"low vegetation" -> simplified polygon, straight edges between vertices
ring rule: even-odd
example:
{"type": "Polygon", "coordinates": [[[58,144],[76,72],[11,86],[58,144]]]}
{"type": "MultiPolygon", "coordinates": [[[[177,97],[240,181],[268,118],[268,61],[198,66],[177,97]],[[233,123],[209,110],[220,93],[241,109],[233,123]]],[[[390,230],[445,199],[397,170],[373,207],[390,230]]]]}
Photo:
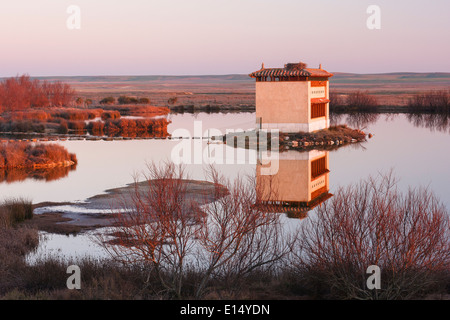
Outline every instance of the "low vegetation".
{"type": "Polygon", "coordinates": [[[167,119],[158,117],[169,113],[168,108],[148,106],[133,106],[125,105],[123,106],[112,106],[107,109],[102,109],[98,108],[92,109],[62,108],[43,109],[38,111],[34,110],[26,112],[10,112],[4,113],[0,119],[0,132],[11,133],[21,133],[74,134],[76,135],[90,133],[99,136],[105,135],[112,136],[138,136],[167,135],[167,126],[169,123],[167,119]],[[122,117],[123,114],[133,117],[127,119],[122,117]]]}
{"type": "Polygon", "coordinates": [[[358,129],[353,129],[344,124],[340,125],[330,126],[329,128],[310,133],[305,132],[293,133],[280,133],[280,145],[284,146],[288,145],[291,147],[310,147],[336,145],[354,142],[361,142],[366,140],[366,133],[358,129]]]}
{"type": "Polygon", "coordinates": [[[0,169],[25,168],[38,168],[58,166],[71,165],[77,163],[76,155],[68,152],[64,147],[56,144],[47,144],[39,143],[39,144],[27,142],[7,142],[3,143],[0,143],[0,169]]]}
{"type": "Polygon", "coordinates": [[[114,97],[110,96],[108,97],[104,97],[106,98],[101,99],[99,103],[103,105],[108,105],[115,104],[116,100],[114,97]]]}
{"type": "MultiPolygon", "coordinates": [[[[348,299],[447,299],[450,293],[450,235],[448,211],[429,189],[411,189],[405,193],[399,191],[395,180],[391,174],[367,179],[336,191],[333,196],[308,216],[298,228],[283,229],[282,215],[255,203],[261,188],[241,179],[229,184],[212,171],[210,178],[217,183],[217,200],[199,211],[189,211],[189,202],[180,179],[185,176],[171,167],[163,168],[150,167],[148,178],[154,178],[148,193],[135,193],[126,207],[135,208],[134,212],[123,211],[114,217],[118,228],[113,228],[117,241],[103,243],[110,249],[111,259],[100,260],[84,259],[73,261],[51,258],[42,259],[31,265],[25,262],[25,255],[37,246],[38,240],[36,230],[24,227],[23,223],[7,224],[0,227],[0,297],[4,299],[348,299]],[[82,290],[67,290],[67,265],[77,264],[82,269],[82,290]],[[366,285],[366,268],[375,264],[381,268],[381,289],[369,290],[366,285]]],[[[23,215],[16,205],[29,212],[29,202],[15,201],[11,207],[20,221],[23,215]]],[[[5,206],[0,206],[0,212],[5,212],[5,206]]]]}
{"type": "Polygon", "coordinates": [[[93,100],[80,97],[75,98],[75,91],[67,84],[59,82],[49,83],[45,81],[31,80],[29,76],[25,75],[18,77],[5,79],[0,85],[0,132],[8,134],[23,133],[56,134],[86,134],[90,128],[92,133],[113,135],[120,135],[134,137],[138,136],[167,135],[166,128],[168,121],[160,119],[148,119],[165,115],[170,112],[169,108],[150,106],[150,99],[144,97],[136,98],[122,95],[117,100],[113,97],[106,97],[100,101],[101,108],[91,108],[93,100]],[[102,121],[103,125],[97,124],[91,126],[90,121],[102,121]],[[123,116],[136,117],[132,119],[122,120],[123,116]]]}
{"type": "Polygon", "coordinates": [[[391,173],[375,178],[371,177],[358,183],[338,190],[335,196],[316,210],[316,216],[306,220],[301,229],[297,263],[298,283],[303,282],[316,294],[341,299],[417,299],[431,293],[441,293],[449,290],[450,250],[450,219],[444,205],[426,188],[410,189],[406,192],[399,192],[397,182],[391,173]],[[381,290],[370,290],[364,285],[367,278],[366,268],[372,265],[378,266],[381,271],[381,290]]]}
{"type": "Polygon", "coordinates": [[[329,106],[330,108],[330,112],[350,113],[353,112],[377,112],[379,104],[377,99],[367,91],[356,90],[345,95],[341,95],[332,91],[331,91],[329,96],[330,100],[329,106]]]}
{"type": "Polygon", "coordinates": [[[51,82],[36,80],[31,80],[28,75],[24,75],[6,79],[0,82],[0,111],[7,111],[26,110],[34,108],[55,107],[67,106],[73,102],[75,91],[67,84],[60,82],[51,82]]]}
{"type": "Polygon", "coordinates": [[[408,112],[413,113],[429,113],[450,114],[450,90],[440,90],[438,91],[430,91],[422,94],[418,94],[409,100],[408,105],[408,112]]]}
{"type": "Polygon", "coordinates": [[[32,219],[33,215],[33,209],[32,202],[28,200],[19,198],[15,199],[8,199],[3,201],[0,205],[0,228],[8,228],[13,227],[22,222],[28,219],[32,219]]]}

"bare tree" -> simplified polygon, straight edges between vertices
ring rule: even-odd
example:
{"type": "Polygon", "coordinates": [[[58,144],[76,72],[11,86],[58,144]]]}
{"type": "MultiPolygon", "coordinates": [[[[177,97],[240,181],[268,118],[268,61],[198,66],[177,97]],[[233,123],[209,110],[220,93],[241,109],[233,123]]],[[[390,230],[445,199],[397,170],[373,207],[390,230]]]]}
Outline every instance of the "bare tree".
{"type": "Polygon", "coordinates": [[[440,276],[448,274],[450,263],[450,246],[449,215],[445,208],[428,189],[411,189],[405,194],[398,191],[392,172],[378,179],[370,178],[359,183],[339,190],[332,199],[317,209],[317,215],[307,220],[302,226],[300,246],[296,265],[301,275],[316,286],[328,287],[333,297],[349,299],[405,299],[417,297],[436,286],[440,276]],[[371,265],[377,265],[382,271],[380,290],[369,290],[366,286],[366,268],[371,265]]]}
{"type": "Polygon", "coordinates": [[[191,285],[190,296],[201,298],[206,294],[211,280],[236,283],[236,279],[258,268],[272,268],[291,252],[296,237],[283,237],[283,229],[278,215],[270,212],[259,204],[258,191],[253,184],[239,178],[232,184],[220,177],[216,171],[211,169],[208,174],[213,186],[213,197],[199,201],[189,198],[186,186],[186,178],[183,168],[170,164],[160,167],[153,164],[149,168],[145,190],[141,189],[143,183],[136,183],[130,202],[122,204],[123,210],[116,215],[116,226],[114,230],[117,241],[107,247],[115,258],[127,264],[140,263],[149,270],[149,284],[156,280],[170,297],[182,298],[186,296],[186,278],[191,274],[195,274],[195,283],[191,285]]]}
{"type": "Polygon", "coordinates": [[[370,95],[368,91],[362,91],[358,90],[348,94],[345,101],[346,106],[349,111],[355,110],[366,111],[376,111],[378,106],[378,101],[374,96],[370,95]]]}
{"type": "Polygon", "coordinates": [[[275,212],[267,205],[261,201],[276,197],[274,188],[257,184],[255,179],[251,177],[246,179],[238,178],[232,183],[219,176],[215,169],[210,169],[209,174],[215,185],[225,185],[230,193],[226,196],[218,196],[216,200],[204,208],[204,221],[199,233],[200,250],[196,254],[203,277],[197,288],[196,297],[201,296],[208,280],[213,279],[220,279],[227,287],[238,288],[242,278],[254,271],[259,269],[272,270],[283,264],[283,260],[288,258],[297,239],[295,232],[289,233],[284,229],[280,219],[281,214],[275,212]]]}

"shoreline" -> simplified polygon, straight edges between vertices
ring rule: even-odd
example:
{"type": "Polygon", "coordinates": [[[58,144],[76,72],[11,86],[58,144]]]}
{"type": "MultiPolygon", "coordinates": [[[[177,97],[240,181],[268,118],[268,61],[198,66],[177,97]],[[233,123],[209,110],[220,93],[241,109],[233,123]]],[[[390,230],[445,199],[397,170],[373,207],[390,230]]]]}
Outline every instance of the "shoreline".
{"type": "MultiPolygon", "coordinates": [[[[95,135],[77,132],[72,133],[60,134],[52,132],[36,132],[0,131],[0,143],[20,141],[29,142],[44,142],[67,141],[101,141],[138,140],[167,139],[172,139],[171,133],[157,133],[149,135],[138,135],[134,136],[120,135],[113,136],[107,135],[95,135]]],[[[420,112],[408,110],[408,106],[384,105],[379,105],[376,110],[365,110],[364,108],[348,110],[337,108],[337,110],[330,109],[330,115],[345,115],[368,114],[394,114],[417,115],[428,115],[445,116],[448,114],[444,113],[426,111],[420,112]]],[[[195,114],[199,113],[218,114],[237,113],[235,114],[246,113],[256,113],[256,108],[251,108],[242,110],[237,107],[224,107],[218,106],[212,110],[208,110],[209,107],[201,107],[187,108],[183,111],[175,110],[179,107],[174,107],[169,114],[177,115],[178,114],[195,114]]]]}
{"type": "Polygon", "coordinates": [[[272,137],[269,133],[264,134],[262,138],[267,140],[260,141],[259,131],[257,130],[226,134],[222,136],[215,136],[211,137],[211,141],[221,141],[225,144],[238,148],[252,149],[259,150],[259,149],[270,150],[274,143],[274,139],[278,140],[279,153],[289,149],[295,150],[300,152],[312,149],[333,149],[353,143],[365,142],[373,136],[371,133],[366,133],[359,129],[355,129],[351,128],[346,125],[335,125],[325,129],[309,133],[304,132],[288,133],[280,131],[276,137],[272,137]]]}
{"type": "MultiPolygon", "coordinates": [[[[24,225],[35,227],[40,231],[59,234],[77,234],[82,232],[110,226],[114,225],[114,215],[123,209],[127,207],[126,204],[132,206],[132,199],[133,193],[137,190],[144,193],[149,189],[150,181],[142,181],[124,186],[106,190],[103,193],[92,196],[81,202],[42,202],[33,204],[33,219],[24,222],[24,225]]],[[[215,198],[215,190],[216,186],[212,182],[196,180],[183,180],[187,189],[185,202],[189,203],[193,201],[199,206],[212,202],[215,198]]]]}

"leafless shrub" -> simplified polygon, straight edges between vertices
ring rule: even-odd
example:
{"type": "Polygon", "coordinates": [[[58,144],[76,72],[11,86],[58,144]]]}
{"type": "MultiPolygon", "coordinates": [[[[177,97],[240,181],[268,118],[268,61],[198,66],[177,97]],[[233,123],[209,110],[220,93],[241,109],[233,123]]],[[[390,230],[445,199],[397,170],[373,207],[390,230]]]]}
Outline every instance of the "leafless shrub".
{"type": "Polygon", "coordinates": [[[297,264],[298,269],[304,280],[317,287],[327,287],[332,297],[347,299],[403,299],[416,298],[435,290],[441,277],[448,273],[450,265],[450,237],[448,212],[428,189],[412,189],[403,194],[398,191],[392,174],[388,174],[379,179],[370,178],[358,184],[340,189],[330,201],[325,203],[318,209],[315,217],[307,220],[302,228],[300,247],[297,264]],[[380,290],[368,290],[366,286],[366,270],[369,265],[378,265],[382,272],[380,290]]]}
{"type": "Polygon", "coordinates": [[[356,91],[351,93],[347,96],[346,101],[346,106],[350,109],[357,109],[367,111],[376,111],[376,109],[378,105],[377,99],[373,96],[372,96],[366,91],[362,91],[358,90],[356,91]]]}
{"type": "Polygon", "coordinates": [[[131,203],[123,203],[124,211],[117,213],[116,226],[113,231],[118,240],[111,245],[105,245],[114,257],[128,265],[137,263],[146,266],[149,271],[149,283],[154,283],[155,278],[169,297],[183,298],[187,295],[200,299],[208,290],[208,285],[211,280],[222,281],[226,284],[236,283],[237,279],[255,270],[275,267],[291,250],[295,238],[284,237],[279,215],[270,212],[258,204],[259,198],[255,186],[239,180],[232,184],[224,180],[213,169],[208,172],[214,186],[212,202],[205,200],[202,206],[188,198],[185,181],[186,177],[182,168],[167,164],[161,168],[154,165],[149,166],[148,187],[144,193],[136,186],[131,203]],[[187,288],[186,279],[194,274],[196,281],[187,288]]]}
{"type": "Polygon", "coordinates": [[[445,133],[450,133],[450,114],[442,113],[407,113],[407,118],[414,126],[427,128],[433,132],[437,131],[445,133]]]}
{"type": "Polygon", "coordinates": [[[329,101],[330,99],[329,105],[331,109],[335,107],[339,107],[345,105],[345,101],[343,97],[339,94],[337,92],[331,91],[330,91],[329,96],[329,101]]]}
{"type": "Polygon", "coordinates": [[[75,92],[68,84],[57,81],[52,83],[45,81],[33,80],[27,75],[8,78],[0,82],[0,111],[9,111],[24,110],[32,108],[54,107],[69,106],[73,101],[75,92]]]}
{"type": "Polygon", "coordinates": [[[356,113],[351,113],[346,116],[346,121],[350,126],[355,127],[359,129],[363,129],[367,128],[367,126],[372,124],[376,122],[379,118],[380,114],[379,113],[361,112],[354,112],[356,113]]]}
{"type": "Polygon", "coordinates": [[[442,90],[438,91],[430,91],[422,94],[418,94],[412,97],[408,102],[408,111],[414,113],[419,112],[438,113],[442,113],[446,114],[450,113],[450,90],[442,90]]]}

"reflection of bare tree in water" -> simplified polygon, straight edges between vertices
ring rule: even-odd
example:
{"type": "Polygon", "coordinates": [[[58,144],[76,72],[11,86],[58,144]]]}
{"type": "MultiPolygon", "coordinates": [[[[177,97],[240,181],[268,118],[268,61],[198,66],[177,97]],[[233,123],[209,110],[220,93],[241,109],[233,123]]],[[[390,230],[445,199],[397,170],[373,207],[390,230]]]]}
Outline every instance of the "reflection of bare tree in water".
{"type": "Polygon", "coordinates": [[[330,111],[330,125],[333,126],[335,126],[344,123],[343,119],[345,115],[346,114],[341,113],[337,113],[333,112],[330,111]]]}
{"type": "Polygon", "coordinates": [[[35,170],[31,168],[18,168],[4,169],[0,169],[0,183],[2,182],[11,183],[16,182],[23,181],[27,179],[42,180],[47,182],[57,180],[68,176],[70,171],[76,170],[76,164],[71,166],[63,166],[51,168],[44,168],[35,170]]]}
{"type": "Polygon", "coordinates": [[[375,123],[378,119],[380,114],[376,113],[351,113],[353,114],[348,114],[347,118],[347,122],[349,126],[355,127],[358,129],[362,129],[373,123],[375,123]]]}
{"type": "Polygon", "coordinates": [[[446,113],[439,114],[434,113],[430,114],[408,114],[407,119],[416,127],[428,128],[429,130],[433,132],[437,131],[445,133],[450,133],[450,114],[444,114],[446,113]]]}
{"type": "Polygon", "coordinates": [[[145,138],[160,137],[164,138],[169,136],[167,129],[167,125],[171,122],[166,119],[128,119],[122,118],[120,119],[108,120],[104,122],[100,121],[92,122],[88,124],[87,129],[90,134],[94,136],[102,136],[106,135],[110,137],[126,137],[133,138],[140,137],[145,138]]]}
{"type": "Polygon", "coordinates": [[[346,114],[340,113],[330,113],[330,125],[336,125],[344,123],[350,125],[348,126],[354,127],[358,129],[364,129],[369,125],[376,122],[378,120],[380,113],[370,113],[356,112],[354,113],[350,113],[346,114]]]}

